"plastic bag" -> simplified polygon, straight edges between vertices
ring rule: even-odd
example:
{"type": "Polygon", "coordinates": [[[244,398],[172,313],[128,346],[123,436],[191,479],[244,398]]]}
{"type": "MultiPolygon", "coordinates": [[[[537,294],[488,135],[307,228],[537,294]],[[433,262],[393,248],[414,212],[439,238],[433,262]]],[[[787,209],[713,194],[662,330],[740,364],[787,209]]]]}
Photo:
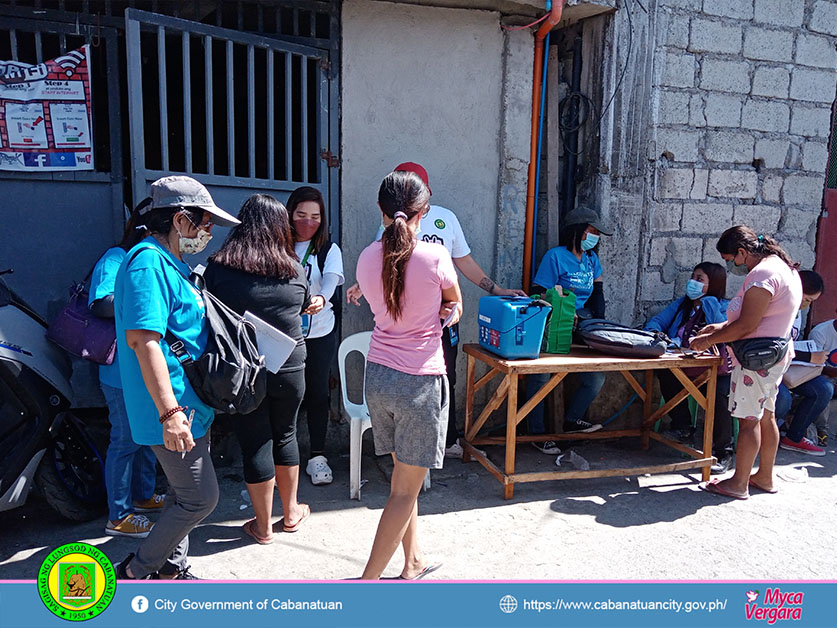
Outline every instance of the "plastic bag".
{"type": "Polygon", "coordinates": [[[572,340],[572,334],[576,311],[576,295],[569,291],[565,293],[560,287],[547,290],[543,298],[552,305],[552,311],[546,327],[545,334],[546,341],[545,352],[565,354],[570,352],[570,347],[572,340]]]}

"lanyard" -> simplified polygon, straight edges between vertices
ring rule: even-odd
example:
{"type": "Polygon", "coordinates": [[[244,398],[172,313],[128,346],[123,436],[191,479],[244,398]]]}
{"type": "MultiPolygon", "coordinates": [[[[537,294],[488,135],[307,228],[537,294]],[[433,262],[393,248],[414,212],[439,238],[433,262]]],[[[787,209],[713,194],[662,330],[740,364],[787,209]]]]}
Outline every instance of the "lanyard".
{"type": "Polygon", "coordinates": [[[306,265],[310,255],[312,253],[313,247],[313,241],[310,241],[307,250],[301,262],[302,267],[305,268],[306,265]]]}

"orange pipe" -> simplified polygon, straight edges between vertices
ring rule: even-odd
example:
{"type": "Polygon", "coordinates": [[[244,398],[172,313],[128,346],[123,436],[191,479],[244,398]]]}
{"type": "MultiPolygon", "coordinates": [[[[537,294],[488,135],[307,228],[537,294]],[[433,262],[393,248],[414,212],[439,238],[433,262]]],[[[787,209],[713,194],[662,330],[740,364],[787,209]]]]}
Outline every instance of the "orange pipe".
{"type": "Polygon", "coordinates": [[[533,253],[534,235],[534,212],[538,127],[540,111],[544,49],[544,41],[548,33],[560,22],[564,4],[564,0],[556,0],[548,16],[535,34],[531,132],[525,219],[523,274],[522,282],[523,290],[528,292],[531,284],[531,266],[533,253]]]}

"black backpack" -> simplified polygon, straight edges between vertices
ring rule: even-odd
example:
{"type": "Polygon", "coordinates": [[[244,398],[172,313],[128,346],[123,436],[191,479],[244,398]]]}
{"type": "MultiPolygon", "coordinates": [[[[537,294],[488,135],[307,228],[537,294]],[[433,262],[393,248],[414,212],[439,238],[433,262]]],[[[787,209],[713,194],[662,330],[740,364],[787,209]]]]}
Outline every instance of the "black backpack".
{"type": "MultiPolygon", "coordinates": [[[[327,256],[331,249],[332,243],[329,238],[317,253],[317,264],[321,274],[321,277],[324,273],[324,268],[327,256]]],[[[335,317],[339,318],[342,313],[342,300],[339,285],[330,299],[335,317]]]]}
{"type": "MultiPolygon", "coordinates": [[[[228,414],[248,414],[258,407],[266,395],[266,366],[257,346],[255,327],[204,288],[203,277],[193,274],[193,279],[188,279],[200,293],[204,303],[208,329],[208,340],[204,353],[196,359],[189,354],[183,342],[167,329],[165,340],[183,368],[195,392],[203,402],[221,412],[228,414]]],[[[144,247],[134,253],[128,263],[129,265],[140,251],[155,247],[144,247]]],[[[162,253],[161,258],[172,264],[162,253]]]]}
{"type": "Polygon", "coordinates": [[[585,344],[591,348],[602,353],[623,357],[636,358],[655,358],[663,355],[669,342],[667,336],[661,332],[643,330],[631,328],[621,324],[603,319],[589,319],[578,322],[578,332],[585,344]]]}

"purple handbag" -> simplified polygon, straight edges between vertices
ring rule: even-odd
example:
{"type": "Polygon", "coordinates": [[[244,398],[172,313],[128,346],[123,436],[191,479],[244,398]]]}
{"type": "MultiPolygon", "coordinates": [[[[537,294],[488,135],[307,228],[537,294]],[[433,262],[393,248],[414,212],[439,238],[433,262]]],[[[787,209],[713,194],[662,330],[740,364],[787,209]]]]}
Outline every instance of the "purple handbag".
{"type": "Polygon", "coordinates": [[[102,365],[110,365],[113,361],[116,349],[116,336],[114,320],[96,317],[88,308],[89,292],[83,283],[72,286],[68,303],[59,313],[50,325],[46,334],[47,338],[71,354],[102,365]]]}

